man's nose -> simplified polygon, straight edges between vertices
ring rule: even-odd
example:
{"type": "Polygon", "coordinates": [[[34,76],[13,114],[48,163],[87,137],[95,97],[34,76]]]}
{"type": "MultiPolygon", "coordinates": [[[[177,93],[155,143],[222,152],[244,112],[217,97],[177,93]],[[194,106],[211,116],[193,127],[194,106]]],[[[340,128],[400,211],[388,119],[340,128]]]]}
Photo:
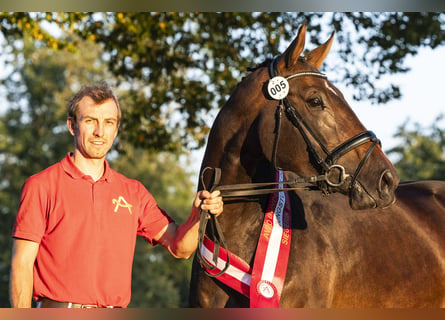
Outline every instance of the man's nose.
{"type": "Polygon", "coordinates": [[[94,135],[98,137],[102,137],[104,133],[104,128],[102,124],[98,123],[99,124],[96,124],[94,132],[94,135]]]}

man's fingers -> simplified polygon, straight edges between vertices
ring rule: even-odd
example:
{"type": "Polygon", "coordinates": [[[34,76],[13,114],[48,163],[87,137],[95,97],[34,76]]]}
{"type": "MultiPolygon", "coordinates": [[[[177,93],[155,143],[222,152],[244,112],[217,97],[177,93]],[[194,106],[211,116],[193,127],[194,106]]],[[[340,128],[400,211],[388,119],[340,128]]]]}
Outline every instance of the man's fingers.
{"type": "Polygon", "coordinates": [[[198,193],[198,197],[201,201],[200,205],[202,210],[206,210],[213,214],[218,215],[222,213],[223,209],[223,201],[221,196],[219,195],[221,194],[219,190],[217,190],[211,193],[205,190],[198,193]]]}

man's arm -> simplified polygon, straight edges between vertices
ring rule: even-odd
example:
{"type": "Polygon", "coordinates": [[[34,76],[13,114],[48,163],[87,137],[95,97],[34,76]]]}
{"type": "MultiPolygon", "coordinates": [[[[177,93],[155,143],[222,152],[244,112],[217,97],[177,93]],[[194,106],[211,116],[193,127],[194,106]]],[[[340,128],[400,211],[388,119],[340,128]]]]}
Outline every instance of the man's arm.
{"type": "Polygon", "coordinates": [[[200,208],[203,210],[207,210],[212,214],[217,216],[223,212],[223,202],[219,191],[215,191],[211,193],[207,191],[202,191],[197,193],[194,202],[191,214],[186,222],[178,226],[177,224],[171,223],[162,230],[154,239],[168,250],[174,257],[188,259],[194,252],[197,248],[198,244],[198,233],[200,217],[200,208]]]}
{"type": "Polygon", "coordinates": [[[15,308],[30,308],[33,294],[33,268],[39,247],[38,243],[26,240],[18,239],[14,239],[13,246],[11,267],[10,280],[10,298],[11,306],[15,308]]]}

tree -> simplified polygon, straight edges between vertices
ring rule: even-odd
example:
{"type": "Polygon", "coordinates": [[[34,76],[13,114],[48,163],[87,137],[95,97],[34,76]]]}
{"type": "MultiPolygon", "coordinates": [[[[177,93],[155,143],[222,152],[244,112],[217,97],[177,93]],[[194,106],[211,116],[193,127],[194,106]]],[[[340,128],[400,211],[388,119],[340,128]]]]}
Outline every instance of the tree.
{"type": "Polygon", "coordinates": [[[401,180],[425,180],[430,179],[445,180],[445,130],[439,127],[440,121],[444,119],[444,115],[440,115],[430,128],[423,128],[416,122],[413,129],[408,129],[408,121],[400,126],[394,137],[401,139],[401,144],[388,151],[388,154],[396,155],[398,159],[394,162],[401,180]]]}
{"type": "Polygon", "coordinates": [[[444,43],[445,35],[442,31],[444,25],[445,13],[363,13],[359,12],[341,13],[240,13],[234,12],[212,13],[180,12],[172,13],[7,13],[0,14],[0,29],[11,46],[26,33],[30,34],[42,44],[59,50],[63,48],[75,50],[76,42],[68,41],[51,35],[44,27],[51,23],[59,27],[60,32],[74,32],[85,39],[90,39],[102,45],[105,52],[103,57],[112,72],[138,94],[138,104],[128,116],[125,133],[121,138],[129,141],[136,146],[152,150],[177,150],[182,147],[197,148],[203,145],[208,130],[207,117],[221,106],[249,66],[262,62],[268,57],[278,54],[285,44],[295,37],[297,27],[306,20],[313,45],[323,41],[332,30],[337,31],[336,49],[340,59],[326,69],[332,81],[341,81],[355,89],[355,99],[367,99],[373,103],[383,103],[391,99],[400,97],[401,93],[397,85],[378,87],[378,81],[384,74],[408,71],[403,63],[406,56],[416,54],[419,47],[426,46],[433,48],[444,43]],[[148,128],[155,128],[156,139],[145,139],[148,128]]]}

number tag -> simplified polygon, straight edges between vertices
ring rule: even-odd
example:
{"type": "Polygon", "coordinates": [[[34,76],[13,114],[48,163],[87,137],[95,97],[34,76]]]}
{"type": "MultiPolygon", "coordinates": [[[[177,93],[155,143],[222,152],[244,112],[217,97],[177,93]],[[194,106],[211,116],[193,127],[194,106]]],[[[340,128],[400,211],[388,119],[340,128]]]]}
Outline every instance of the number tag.
{"type": "Polygon", "coordinates": [[[289,90],[289,86],[288,82],[286,78],[279,76],[277,76],[269,80],[268,87],[268,92],[271,98],[275,99],[276,100],[281,100],[287,97],[289,90]]]}

